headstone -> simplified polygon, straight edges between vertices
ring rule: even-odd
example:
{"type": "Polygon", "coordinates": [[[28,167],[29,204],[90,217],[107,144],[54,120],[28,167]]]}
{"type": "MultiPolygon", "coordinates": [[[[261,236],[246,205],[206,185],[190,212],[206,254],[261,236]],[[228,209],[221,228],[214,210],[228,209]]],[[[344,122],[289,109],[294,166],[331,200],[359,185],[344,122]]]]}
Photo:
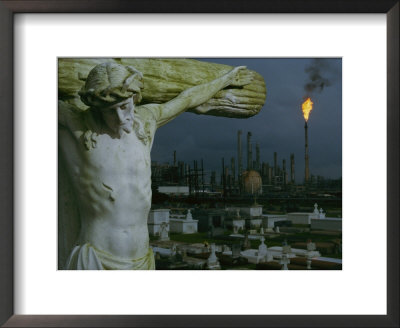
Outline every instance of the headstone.
{"type": "Polygon", "coordinates": [[[325,217],[325,213],[323,213],[323,209],[321,208],[320,207],[319,213],[319,217],[320,219],[324,219],[325,217]]]}
{"type": "Polygon", "coordinates": [[[260,234],[263,235],[264,235],[264,230],[262,225],[260,229],[260,234]]]}
{"type": "Polygon", "coordinates": [[[258,255],[262,257],[262,256],[266,256],[267,254],[267,247],[264,243],[265,239],[262,235],[261,239],[261,243],[258,248],[258,255]]]}
{"type": "Polygon", "coordinates": [[[288,270],[288,266],[286,265],[290,264],[290,262],[289,258],[288,258],[286,253],[283,253],[282,257],[279,263],[282,265],[282,270],[288,270]]]}
{"type": "Polygon", "coordinates": [[[319,216],[318,205],[316,202],[314,205],[314,214],[318,214],[319,216]]]}
{"type": "Polygon", "coordinates": [[[258,255],[260,259],[263,258],[265,262],[269,262],[273,261],[273,257],[271,253],[269,252],[268,251],[267,247],[264,242],[265,242],[265,239],[262,235],[261,239],[261,243],[259,246],[258,251],[258,255]]]}
{"type": "Polygon", "coordinates": [[[208,259],[207,260],[207,268],[210,269],[220,269],[220,265],[217,257],[215,253],[216,250],[215,245],[216,244],[211,244],[211,253],[208,259]]]}
{"type": "Polygon", "coordinates": [[[316,249],[316,244],[312,242],[309,240],[307,244],[307,269],[310,270],[311,270],[312,255],[313,253],[316,249]]]}
{"type": "Polygon", "coordinates": [[[280,229],[279,226],[276,226],[275,231],[276,233],[280,233],[280,229]]]}
{"type": "Polygon", "coordinates": [[[188,211],[186,215],[186,220],[193,220],[192,213],[191,215],[191,211],[189,208],[188,211]]]}
{"type": "Polygon", "coordinates": [[[167,241],[169,240],[168,231],[168,224],[165,222],[163,222],[160,226],[160,239],[158,240],[163,241],[167,241]]]}
{"type": "Polygon", "coordinates": [[[317,250],[316,249],[316,244],[311,242],[310,240],[307,244],[307,249],[309,252],[317,250]]]}

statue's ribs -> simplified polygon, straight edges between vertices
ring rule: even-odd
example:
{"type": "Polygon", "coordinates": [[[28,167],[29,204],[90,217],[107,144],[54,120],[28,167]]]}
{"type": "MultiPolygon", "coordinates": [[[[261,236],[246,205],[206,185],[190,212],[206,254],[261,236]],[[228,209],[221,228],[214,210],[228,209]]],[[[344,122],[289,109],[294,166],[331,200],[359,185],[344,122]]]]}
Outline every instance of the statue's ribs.
{"type": "MultiPolygon", "coordinates": [[[[172,99],[185,89],[217,78],[231,70],[231,66],[188,59],[119,58],[115,59],[97,59],[59,58],[58,68],[59,77],[58,81],[59,99],[69,102],[83,110],[87,108],[79,99],[78,92],[82,86],[86,77],[91,69],[96,65],[103,62],[110,61],[133,66],[144,74],[144,86],[142,104],[149,103],[163,103],[172,99]]],[[[240,88],[233,87],[222,90],[201,107],[209,109],[208,115],[244,118],[256,115],[261,109],[266,99],[266,89],[263,77],[254,71],[254,80],[250,84],[240,88]]],[[[191,111],[199,113],[196,108],[191,111]]]]}

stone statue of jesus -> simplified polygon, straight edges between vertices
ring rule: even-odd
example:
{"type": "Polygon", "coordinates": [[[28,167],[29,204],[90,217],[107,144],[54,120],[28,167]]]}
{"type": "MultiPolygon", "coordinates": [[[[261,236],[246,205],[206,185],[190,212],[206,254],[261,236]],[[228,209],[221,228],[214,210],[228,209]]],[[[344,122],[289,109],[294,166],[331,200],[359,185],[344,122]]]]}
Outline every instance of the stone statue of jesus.
{"type": "Polygon", "coordinates": [[[121,270],[144,269],[155,269],[154,258],[149,242],[147,220],[151,204],[151,166],[150,153],[156,129],[170,121],[187,110],[197,107],[197,112],[208,111],[198,106],[206,102],[222,89],[228,86],[244,86],[252,81],[252,74],[243,67],[236,67],[226,74],[212,81],[186,89],[175,98],[163,104],[149,104],[134,106],[141,101],[142,73],[132,67],[109,62],[97,65],[90,72],[83,87],[79,92],[81,99],[90,108],[83,112],[76,112],[71,105],[59,101],[59,143],[60,159],[63,163],[77,201],[81,223],[81,228],[78,240],[67,261],[65,269],[76,270],[91,270],[114,269],[121,270]]]}

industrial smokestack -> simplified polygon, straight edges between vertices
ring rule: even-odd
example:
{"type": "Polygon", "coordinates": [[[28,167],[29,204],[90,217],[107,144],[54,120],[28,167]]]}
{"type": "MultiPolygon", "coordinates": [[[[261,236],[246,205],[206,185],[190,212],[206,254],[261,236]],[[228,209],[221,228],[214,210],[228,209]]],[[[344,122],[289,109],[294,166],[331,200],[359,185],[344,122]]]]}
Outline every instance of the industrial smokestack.
{"type": "Polygon", "coordinates": [[[204,176],[204,172],[203,159],[201,159],[201,176],[202,186],[202,190],[203,194],[202,194],[204,197],[204,192],[205,188],[204,183],[205,185],[204,176]]]}
{"type": "Polygon", "coordinates": [[[291,165],[290,163],[291,167],[291,177],[290,181],[292,185],[293,184],[295,183],[295,167],[294,158],[294,154],[292,154],[290,155],[291,165]]]}
{"type": "Polygon", "coordinates": [[[231,163],[232,179],[232,184],[235,184],[235,176],[236,172],[235,167],[235,159],[233,156],[231,159],[231,163]]]}
{"type": "Polygon", "coordinates": [[[231,193],[232,185],[232,177],[229,173],[229,168],[227,165],[225,168],[225,178],[227,186],[227,190],[229,194],[231,193]]]}
{"type": "Polygon", "coordinates": [[[242,132],[243,131],[239,130],[237,135],[238,139],[237,141],[238,143],[238,177],[238,181],[240,181],[240,179],[242,172],[242,149],[241,136],[242,132]]]}
{"type": "Polygon", "coordinates": [[[309,163],[308,146],[308,125],[306,121],[305,124],[305,161],[305,183],[307,184],[309,180],[309,163]]]}
{"type": "Polygon", "coordinates": [[[283,171],[283,184],[285,185],[287,184],[287,180],[286,165],[286,161],[284,158],[282,163],[283,171]]]}
{"type": "Polygon", "coordinates": [[[267,165],[264,161],[263,163],[262,161],[261,168],[260,172],[263,184],[268,184],[267,179],[267,165]]]}
{"type": "Polygon", "coordinates": [[[252,133],[250,132],[248,132],[247,137],[247,170],[251,170],[252,168],[252,150],[251,139],[252,133]]]}
{"type": "Polygon", "coordinates": [[[268,178],[269,184],[272,184],[273,182],[273,169],[274,168],[270,167],[268,169],[268,178]]]}
{"type": "Polygon", "coordinates": [[[257,171],[260,171],[260,150],[259,145],[260,144],[256,143],[256,167],[255,167],[257,171]]]}
{"type": "Polygon", "coordinates": [[[222,170],[221,179],[221,183],[223,187],[223,195],[225,199],[226,196],[226,177],[225,173],[226,173],[225,169],[224,158],[222,158],[222,170]]]}
{"type": "Polygon", "coordinates": [[[185,174],[186,186],[190,185],[189,184],[190,178],[190,170],[189,172],[190,168],[189,165],[185,163],[184,166],[185,174]]]}
{"type": "Polygon", "coordinates": [[[175,168],[176,164],[176,150],[174,150],[173,155],[173,165],[175,168]]]}

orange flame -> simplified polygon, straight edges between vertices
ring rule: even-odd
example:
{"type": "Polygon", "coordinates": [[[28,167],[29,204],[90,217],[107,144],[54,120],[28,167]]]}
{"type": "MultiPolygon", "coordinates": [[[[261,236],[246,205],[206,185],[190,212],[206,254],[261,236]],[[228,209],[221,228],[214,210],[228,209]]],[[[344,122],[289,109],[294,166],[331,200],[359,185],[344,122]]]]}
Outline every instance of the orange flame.
{"type": "Polygon", "coordinates": [[[312,105],[315,104],[312,102],[310,97],[309,97],[303,102],[302,107],[303,115],[306,122],[308,121],[310,113],[312,109],[312,105]]]}

